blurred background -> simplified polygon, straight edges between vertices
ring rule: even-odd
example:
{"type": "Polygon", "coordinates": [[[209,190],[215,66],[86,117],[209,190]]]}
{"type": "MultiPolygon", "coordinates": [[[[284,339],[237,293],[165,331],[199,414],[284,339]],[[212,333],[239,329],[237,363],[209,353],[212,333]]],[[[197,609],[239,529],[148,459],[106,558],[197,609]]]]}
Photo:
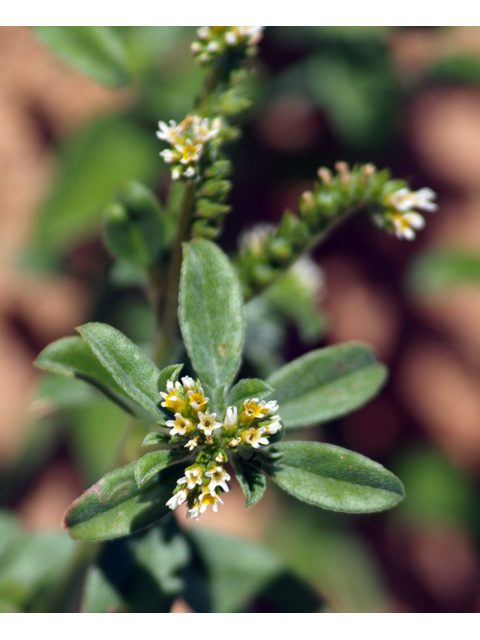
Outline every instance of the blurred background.
{"type": "MultiPolygon", "coordinates": [[[[322,595],[330,610],[364,612],[479,612],[480,604],[480,28],[283,27],[266,29],[250,90],[254,106],[242,119],[243,137],[227,149],[234,165],[232,205],[220,243],[229,252],[235,251],[239,234],[259,222],[276,223],[286,206],[295,209],[299,194],[310,187],[319,166],[343,160],[391,167],[393,176],[410,180],[412,189],[429,186],[438,193],[439,212],[427,214],[427,226],[413,243],[386,236],[361,215],[339,230],[313,255],[322,271],[313,272],[316,303],[293,313],[271,299],[250,306],[246,362],[262,374],[312,348],[353,339],[371,343],[392,372],[384,390],[364,408],[338,422],[299,433],[301,438],[323,440],[358,451],[391,469],[405,484],[407,499],[394,510],[374,515],[348,516],[322,511],[295,501],[271,486],[262,501],[247,512],[237,483],[217,514],[206,512],[194,527],[207,527],[262,542],[322,595]]],[[[192,27],[122,27],[121,35],[136,64],[137,80],[123,89],[109,89],[63,63],[26,27],[0,27],[0,606],[0,610],[34,610],[41,588],[53,581],[75,545],[59,528],[63,512],[75,498],[107,471],[126,420],[121,411],[80,382],[45,376],[31,366],[34,358],[49,342],[74,333],[74,327],[89,321],[108,322],[139,343],[149,345],[153,323],[137,274],[114,264],[101,242],[100,214],[121,179],[139,179],[164,199],[170,185],[155,134],[158,120],[181,119],[191,108],[203,78],[188,49],[195,33],[192,27]]],[[[174,611],[189,610],[185,603],[176,601],[174,611]]]]}

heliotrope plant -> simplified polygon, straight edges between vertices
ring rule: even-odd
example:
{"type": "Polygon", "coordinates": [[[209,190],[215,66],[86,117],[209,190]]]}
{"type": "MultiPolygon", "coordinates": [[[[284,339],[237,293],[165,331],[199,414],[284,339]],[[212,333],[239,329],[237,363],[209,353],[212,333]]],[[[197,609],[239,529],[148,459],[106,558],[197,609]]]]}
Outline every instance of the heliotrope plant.
{"type": "Polygon", "coordinates": [[[198,378],[186,375],[178,379],[183,365],[170,365],[162,371],[122,334],[110,326],[92,322],[79,328],[81,338],[66,338],[47,347],[37,360],[39,367],[88,380],[131,414],[158,425],[145,439],[144,446],[159,445],[163,448],[148,453],[135,462],[109,473],[71,505],[63,523],[73,538],[92,540],[107,539],[130,534],[153,523],[185,503],[188,517],[198,518],[210,505],[215,512],[229,488],[232,468],[244,492],[247,506],[255,504],[264,494],[267,477],[299,499],[324,508],[353,513],[378,511],[391,507],[404,497],[401,482],[382,466],[358,454],[333,445],[313,442],[281,441],[287,431],[341,417],[366,402],[383,384],[387,373],[368,346],[352,343],[313,351],[277,371],[268,380],[244,379],[231,386],[241,361],[244,332],[243,303],[239,279],[226,254],[210,241],[198,239],[185,244],[181,281],[179,319],[187,354],[198,378]]]}
{"type": "MultiPolygon", "coordinates": [[[[242,235],[237,254],[229,258],[214,242],[221,232],[222,221],[232,208],[226,203],[231,187],[231,165],[223,147],[241,133],[231,120],[250,105],[244,88],[262,33],[262,27],[202,27],[192,45],[194,59],[210,69],[195,109],[180,121],[159,122],[158,138],[166,148],[159,153],[170,168],[172,184],[167,203],[161,203],[149,189],[137,183],[123,184],[103,214],[105,243],[116,261],[142,272],[156,321],[151,359],[122,333],[107,324],[90,323],[78,328],[80,336],[64,338],[46,347],[35,362],[40,368],[85,380],[132,416],[115,458],[114,468],[77,499],[66,512],[63,524],[72,538],[91,542],[126,537],[165,518],[162,524],[119,544],[132,563],[128,589],[122,575],[112,578],[116,542],[104,544],[88,574],[84,605],[88,611],[147,610],[143,573],[155,556],[162,568],[155,579],[166,602],[149,604],[153,610],[169,609],[175,595],[188,593],[178,581],[164,583],[163,567],[170,543],[176,550],[170,558],[175,567],[192,567],[194,552],[176,526],[171,512],[183,511],[188,518],[199,519],[207,509],[217,511],[237,478],[249,508],[263,498],[268,478],[291,495],[314,506],[347,513],[369,513],[394,507],[404,496],[402,483],[381,465],[357,453],[325,443],[297,440],[296,430],[335,420],[362,406],[379,391],[386,379],[386,369],[366,344],[348,343],[315,350],[281,367],[269,365],[265,381],[258,378],[235,379],[241,369],[243,349],[258,372],[258,358],[252,358],[255,317],[252,312],[245,342],[245,305],[261,301],[275,309],[297,305],[296,314],[300,319],[303,304],[316,312],[319,270],[307,261],[308,251],[322,242],[335,227],[357,213],[366,212],[378,227],[402,239],[412,239],[425,222],[419,211],[435,211],[434,192],[427,188],[412,191],[406,181],[393,179],[387,169],[379,171],[371,164],[350,166],[338,161],[334,172],[322,166],[312,189],[301,194],[297,213],[285,211],[278,225],[260,225],[242,235]],[[146,423],[152,428],[142,442],[147,451],[142,457],[132,431],[146,423]]],[[[198,534],[195,541],[204,546],[206,575],[217,560],[219,540],[213,538],[214,553],[208,551],[208,539],[198,534]]],[[[260,576],[265,549],[253,551],[245,548],[235,558],[240,566],[253,552],[258,560],[248,575],[260,576]]],[[[219,610],[237,610],[246,605],[244,596],[240,604],[217,604],[219,610]]],[[[226,541],[221,563],[233,558],[226,541]]],[[[212,610],[208,604],[195,601],[196,610],[212,610]]],[[[201,589],[192,589],[189,602],[193,602],[201,589]]],[[[79,563],[86,561],[80,544],[79,563]]]]}

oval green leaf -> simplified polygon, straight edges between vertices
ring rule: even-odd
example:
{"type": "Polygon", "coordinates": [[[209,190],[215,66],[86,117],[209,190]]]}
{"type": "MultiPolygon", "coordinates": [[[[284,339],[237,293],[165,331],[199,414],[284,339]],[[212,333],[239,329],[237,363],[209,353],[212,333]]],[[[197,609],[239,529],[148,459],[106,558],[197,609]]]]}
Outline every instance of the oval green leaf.
{"type": "Polygon", "coordinates": [[[361,455],[333,445],[311,442],[285,442],[276,445],[276,450],[284,455],[267,472],[278,485],[290,494],[301,500],[326,509],[349,513],[366,513],[380,511],[393,507],[405,496],[402,484],[394,475],[379,464],[361,455]]]}
{"type": "Polygon", "coordinates": [[[140,419],[156,422],[156,416],[146,411],[129,397],[109,372],[100,362],[87,343],[81,337],[68,337],[59,340],[47,346],[39,355],[35,362],[36,366],[45,370],[84,380],[96,388],[127,412],[140,419]]]}
{"type": "Polygon", "coordinates": [[[132,342],[119,331],[108,325],[100,323],[89,323],[77,328],[79,332],[103,365],[111,374],[118,384],[130,398],[136,402],[163,422],[165,415],[158,405],[161,399],[157,389],[157,382],[160,372],[153,362],[132,342]]]}
{"type": "Polygon", "coordinates": [[[203,382],[216,393],[217,398],[223,400],[222,394],[232,381],[239,367],[244,336],[244,322],[243,303],[240,285],[236,273],[227,256],[212,242],[203,239],[192,241],[185,245],[181,279],[179,319],[185,344],[193,365],[203,382]]]}
{"type": "Polygon", "coordinates": [[[138,487],[135,477],[136,462],[107,474],[71,504],[64,517],[63,526],[72,538],[80,540],[106,540],[125,536],[147,527],[169,514],[171,510],[166,505],[176,485],[179,470],[177,466],[170,467],[154,477],[142,487],[138,487]]]}
{"type": "Polygon", "coordinates": [[[378,361],[372,349],[365,345],[352,342],[313,351],[291,362],[269,377],[268,382],[276,391],[271,397],[279,402],[279,413],[286,428],[310,426],[333,420],[348,414],[363,405],[375,395],[384,384],[387,374],[387,368],[378,361]]]}
{"type": "Polygon", "coordinates": [[[174,452],[171,450],[161,450],[148,453],[140,458],[136,463],[135,476],[138,486],[141,487],[153,476],[160,471],[170,466],[188,458],[188,453],[182,452],[174,452]]]}

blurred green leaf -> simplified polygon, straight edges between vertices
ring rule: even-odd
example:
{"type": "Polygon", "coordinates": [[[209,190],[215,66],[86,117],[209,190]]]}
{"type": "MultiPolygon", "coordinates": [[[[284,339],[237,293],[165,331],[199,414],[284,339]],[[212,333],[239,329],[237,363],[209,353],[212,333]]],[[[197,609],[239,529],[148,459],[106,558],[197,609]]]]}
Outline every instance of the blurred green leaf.
{"type": "Polygon", "coordinates": [[[429,76],[436,81],[442,83],[458,83],[463,85],[468,84],[476,86],[480,85],[480,57],[470,54],[453,54],[446,57],[442,57],[434,61],[428,70],[429,76]]]}
{"type": "Polygon", "coordinates": [[[395,476],[379,464],[361,455],[333,445],[313,442],[286,442],[275,445],[275,450],[283,454],[273,467],[266,468],[266,472],[284,490],[299,499],[322,508],[349,513],[366,513],[384,510],[395,506],[404,496],[402,484],[395,476]]]}
{"type": "Polygon", "coordinates": [[[413,263],[408,274],[407,285],[412,292],[421,295],[434,294],[451,287],[465,283],[480,284],[480,254],[468,252],[463,250],[445,249],[431,249],[422,252],[413,263]]]}
{"type": "Polygon", "coordinates": [[[101,555],[89,571],[85,585],[83,607],[87,613],[123,612],[142,613],[154,612],[165,613],[169,611],[174,600],[184,587],[183,580],[179,573],[189,560],[190,553],[188,544],[173,518],[166,523],[156,526],[125,539],[105,543],[102,547],[101,555]]]}
{"type": "Polygon", "coordinates": [[[360,41],[354,50],[347,53],[340,51],[331,51],[311,56],[306,62],[307,79],[311,93],[319,106],[325,108],[336,132],[350,144],[359,147],[383,147],[391,135],[393,126],[393,117],[397,94],[392,65],[386,48],[377,40],[373,40],[370,47],[365,47],[364,42],[360,41]]]}
{"type": "Polygon", "coordinates": [[[244,337],[244,324],[243,303],[240,285],[234,269],[226,255],[214,243],[204,240],[194,240],[184,246],[184,259],[182,269],[179,316],[184,341],[194,368],[202,380],[215,394],[220,405],[216,407],[217,411],[223,411],[224,394],[239,368],[244,337]]]}
{"type": "Polygon", "coordinates": [[[281,314],[296,325],[302,339],[307,342],[319,340],[325,331],[326,322],[320,310],[319,301],[323,284],[323,274],[314,262],[304,257],[277,279],[263,294],[268,304],[276,314],[281,314]]]}
{"type": "Polygon", "coordinates": [[[341,417],[360,407],[375,395],[384,384],[387,373],[386,367],[378,362],[374,352],[368,346],[352,342],[313,351],[291,362],[270,376],[267,381],[275,390],[271,397],[279,402],[279,413],[285,426],[292,428],[314,425],[341,417]]]}
{"type": "Polygon", "coordinates": [[[154,137],[145,132],[131,119],[112,118],[97,122],[63,140],[58,159],[58,172],[53,189],[40,212],[31,249],[33,253],[65,252],[81,239],[98,230],[102,210],[110,200],[114,189],[124,180],[136,180],[149,185],[162,169],[158,159],[158,149],[154,137]]]}
{"type": "Polygon", "coordinates": [[[33,29],[45,45],[65,62],[99,82],[111,87],[119,87],[128,84],[131,80],[131,64],[122,39],[113,27],[103,26],[40,26],[33,29]]]}
{"type": "Polygon", "coordinates": [[[112,327],[101,323],[87,323],[77,329],[102,364],[111,374],[118,384],[129,397],[153,415],[159,421],[164,422],[164,414],[158,406],[161,399],[157,390],[157,382],[160,372],[154,364],[139,348],[120,332],[112,327]]]}
{"type": "Polygon", "coordinates": [[[289,502],[276,518],[270,521],[266,536],[276,554],[295,572],[320,592],[337,612],[375,613],[388,612],[391,606],[391,595],[381,573],[372,550],[354,533],[340,529],[339,515],[328,512],[309,509],[307,505],[297,502],[293,503],[289,502]]]}
{"type": "Polygon", "coordinates": [[[127,419],[124,413],[114,404],[102,398],[97,398],[92,402],[70,408],[68,414],[69,432],[73,449],[72,456],[76,461],[84,479],[89,484],[105,474],[110,469],[118,447],[121,442],[127,419]]]}
{"type": "Polygon", "coordinates": [[[67,511],[64,517],[64,527],[72,538],[80,540],[107,540],[128,535],[153,524],[172,512],[166,505],[175,487],[179,469],[175,467],[170,467],[154,477],[141,488],[138,487],[135,477],[136,462],[107,474],[74,502],[67,511]]]}
{"type": "Polygon", "coordinates": [[[195,611],[201,613],[234,613],[247,611],[256,599],[269,606],[268,611],[280,601],[279,612],[312,612],[318,610],[320,602],[313,592],[301,581],[288,574],[286,568],[268,548],[260,544],[208,530],[190,529],[188,535],[192,541],[195,552],[195,561],[186,574],[187,585],[185,598],[195,611]]]}
{"type": "Polygon", "coordinates": [[[146,270],[152,267],[158,260],[165,239],[163,213],[159,203],[152,192],[140,183],[129,181],[116,192],[114,201],[104,210],[103,219],[103,226],[106,245],[114,256],[146,270]]]}
{"type": "Polygon", "coordinates": [[[477,498],[474,486],[469,480],[462,469],[453,464],[441,451],[423,446],[402,452],[397,462],[396,469],[402,478],[408,497],[399,507],[398,514],[403,516],[416,523],[444,525],[459,524],[468,527],[474,525],[477,529],[480,523],[477,514],[477,498]]]}
{"type": "Polygon", "coordinates": [[[27,611],[33,608],[37,599],[44,599],[55,585],[74,550],[74,544],[64,533],[26,533],[18,531],[16,537],[16,543],[0,561],[0,600],[9,602],[20,610],[27,611]]]}
{"type": "Polygon", "coordinates": [[[92,385],[127,412],[142,419],[156,422],[150,411],[145,411],[140,403],[132,402],[131,395],[126,393],[122,387],[101,363],[88,344],[80,337],[67,337],[50,344],[41,352],[34,363],[40,368],[52,372],[78,378],[92,385]]]}

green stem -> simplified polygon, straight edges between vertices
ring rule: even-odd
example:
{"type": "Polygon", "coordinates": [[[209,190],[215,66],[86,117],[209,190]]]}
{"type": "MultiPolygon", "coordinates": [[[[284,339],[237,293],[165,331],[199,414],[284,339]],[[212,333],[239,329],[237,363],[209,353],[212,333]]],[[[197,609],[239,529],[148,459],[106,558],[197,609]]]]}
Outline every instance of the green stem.
{"type": "Polygon", "coordinates": [[[183,244],[189,237],[195,191],[195,186],[191,181],[185,184],[178,218],[177,229],[167,279],[167,284],[165,293],[163,313],[156,310],[162,316],[157,328],[157,337],[154,349],[154,362],[161,368],[167,364],[169,353],[173,350],[177,332],[177,320],[178,298],[181,269],[183,244]]]}

